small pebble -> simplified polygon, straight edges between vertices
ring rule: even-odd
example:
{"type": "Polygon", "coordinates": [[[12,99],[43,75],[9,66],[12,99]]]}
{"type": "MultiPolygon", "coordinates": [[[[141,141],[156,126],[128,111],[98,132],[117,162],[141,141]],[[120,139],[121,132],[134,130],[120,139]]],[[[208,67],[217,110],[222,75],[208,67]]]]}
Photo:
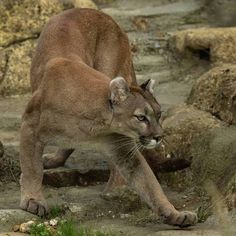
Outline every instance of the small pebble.
{"type": "Polygon", "coordinates": [[[36,222],[32,221],[27,221],[29,222],[23,223],[21,224],[19,228],[19,231],[22,233],[29,233],[30,231],[31,225],[32,225],[36,222]]]}
{"type": "Polygon", "coordinates": [[[13,228],[14,233],[15,232],[19,231],[20,227],[20,225],[14,225],[13,228]]]}
{"type": "Polygon", "coordinates": [[[127,214],[120,214],[120,218],[123,219],[127,218],[131,215],[127,214]]]}
{"type": "Polygon", "coordinates": [[[55,226],[58,224],[58,220],[56,219],[51,219],[49,222],[50,225],[54,227],[55,226]]]}

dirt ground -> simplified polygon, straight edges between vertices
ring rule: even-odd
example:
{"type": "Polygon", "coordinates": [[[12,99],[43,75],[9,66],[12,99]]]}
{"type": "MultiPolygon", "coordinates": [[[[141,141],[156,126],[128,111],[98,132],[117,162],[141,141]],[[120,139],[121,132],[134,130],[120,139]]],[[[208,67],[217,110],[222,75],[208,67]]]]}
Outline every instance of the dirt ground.
{"type": "MultiPolygon", "coordinates": [[[[186,100],[196,79],[202,74],[207,71],[210,65],[208,60],[199,60],[198,55],[191,60],[178,60],[169,50],[168,40],[172,33],[178,30],[192,28],[196,28],[208,25],[208,21],[202,7],[202,1],[194,0],[151,0],[147,1],[139,0],[117,0],[101,4],[102,11],[112,16],[127,33],[134,50],[134,62],[137,78],[140,82],[150,78],[156,79],[155,92],[164,113],[170,108],[176,105],[183,104],[186,100]]],[[[57,188],[48,186],[45,187],[46,197],[50,206],[60,205],[66,209],[66,216],[77,220],[79,226],[80,221],[86,226],[113,231],[118,235],[148,235],[152,236],[159,235],[165,236],[170,235],[202,235],[207,236],[216,235],[236,235],[235,229],[229,232],[221,225],[217,215],[209,217],[206,222],[200,223],[196,226],[184,230],[162,224],[159,219],[150,210],[134,193],[130,193],[127,189],[123,189],[111,195],[106,195],[102,193],[106,183],[97,183],[90,186],[73,186],[57,188]]],[[[11,157],[13,162],[18,163],[19,139],[19,133],[20,121],[25,105],[30,98],[30,94],[0,98],[0,137],[7,155],[11,157]]],[[[34,216],[19,209],[20,190],[18,180],[19,169],[8,173],[9,179],[0,179],[0,233],[10,231],[13,225],[34,218],[34,216]]],[[[195,186],[181,192],[167,186],[163,183],[164,189],[168,197],[177,209],[196,211],[207,202],[209,198],[196,194],[195,186]]],[[[107,169],[107,163],[103,161],[103,153],[96,153],[88,147],[82,147],[82,149],[75,152],[65,166],[81,169],[91,169],[98,166],[102,169],[107,169]],[[92,161],[84,162],[89,155],[92,161]]]]}

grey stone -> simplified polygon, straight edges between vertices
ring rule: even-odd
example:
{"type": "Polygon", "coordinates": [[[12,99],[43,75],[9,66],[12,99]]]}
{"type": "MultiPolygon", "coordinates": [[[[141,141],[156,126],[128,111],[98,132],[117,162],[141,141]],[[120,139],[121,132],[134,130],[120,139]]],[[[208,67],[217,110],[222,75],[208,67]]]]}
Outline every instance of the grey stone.
{"type": "Polygon", "coordinates": [[[36,219],[37,217],[25,211],[18,209],[0,209],[0,223],[1,229],[0,227],[0,232],[8,231],[12,230],[12,229],[15,224],[19,224],[30,220],[32,219],[36,219]]]}

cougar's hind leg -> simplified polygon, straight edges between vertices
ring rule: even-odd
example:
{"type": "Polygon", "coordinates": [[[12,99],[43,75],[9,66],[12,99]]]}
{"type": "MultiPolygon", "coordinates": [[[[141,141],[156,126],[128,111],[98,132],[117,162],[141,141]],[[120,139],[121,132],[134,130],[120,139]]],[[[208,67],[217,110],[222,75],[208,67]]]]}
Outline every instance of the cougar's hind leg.
{"type": "Polygon", "coordinates": [[[46,201],[43,196],[42,190],[43,170],[42,156],[44,147],[44,145],[38,138],[38,132],[37,134],[39,120],[40,116],[38,103],[39,103],[37,96],[34,96],[28,105],[24,114],[21,127],[20,144],[20,159],[21,171],[22,171],[20,183],[21,185],[21,198],[20,207],[25,210],[38,215],[42,216],[47,213],[48,209],[46,201]]]}
{"type": "Polygon", "coordinates": [[[111,192],[113,191],[118,187],[122,186],[126,184],[126,182],[122,175],[120,173],[116,166],[112,164],[110,164],[110,176],[105,189],[104,192],[105,193],[111,192]]]}
{"type": "Polygon", "coordinates": [[[159,155],[157,151],[154,149],[146,149],[142,151],[142,154],[145,158],[152,170],[155,174],[156,175],[160,172],[173,172],[179,170],[181,170],[187,168],[191,165],[191,161],[188,160],[183,158],[176,158],[170,159],[164,158],[164,157],[159,155]]]}
{"type": "Polygon", "coordinates": [[[72,153],[75,150],[73,149],[58,149],[58,151],[54,154],[47,154],[43,155],[43,163],[44,169],[56,168],[64,165],[66,161],[72,153]]]}

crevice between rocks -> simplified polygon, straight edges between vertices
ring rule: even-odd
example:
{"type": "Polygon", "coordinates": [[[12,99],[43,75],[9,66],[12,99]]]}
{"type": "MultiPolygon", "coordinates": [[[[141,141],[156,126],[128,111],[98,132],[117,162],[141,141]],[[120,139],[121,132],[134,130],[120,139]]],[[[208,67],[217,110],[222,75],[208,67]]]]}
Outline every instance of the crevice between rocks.
{"type": "Polygon", "coordinates": [[[188,47],[187,48],[193,55],[197,56],[200,60],[204,60],[210,62],[211,60],[210,48],[195,49],[188,47]]]}
{"type": "Polygon", "coordinates": [[[0,80],[0,94],[2,89],[1,83],[2,84],[6,76],[9,65],[9,55],[7,54],[4,55],[5,59],[5,64],[3,68],[3,74],[1,79],[0,80]]]}
{"type": "Polygon", "coordinates": [[[21,38],[15,39],[11,41],[4,45],[2,45],[0,46],[4,49],[14,45],[20,43],[24,42],[28,40],[37,39],[39,37],[40,33],[41,32],[38,32],[33,35],[25,38],[21,38]]]}

